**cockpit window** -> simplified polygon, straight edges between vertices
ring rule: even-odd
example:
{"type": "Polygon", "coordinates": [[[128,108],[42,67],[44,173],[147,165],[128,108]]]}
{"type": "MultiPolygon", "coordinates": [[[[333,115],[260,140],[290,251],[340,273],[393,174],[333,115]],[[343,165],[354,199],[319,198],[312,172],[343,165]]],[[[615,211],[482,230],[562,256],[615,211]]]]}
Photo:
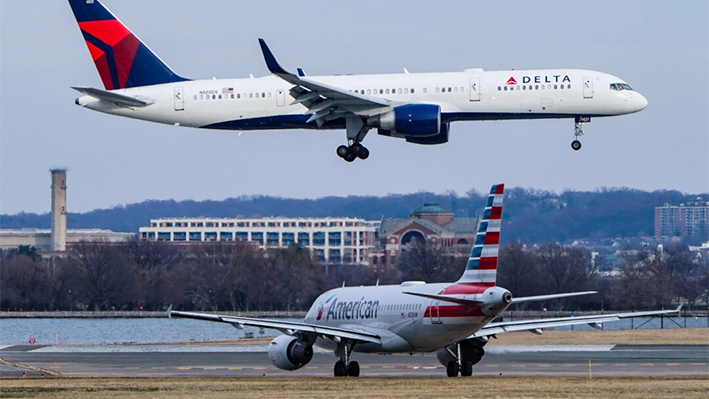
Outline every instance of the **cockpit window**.
{"type": "Polygon", "coordinates": [[[619,91],[624,90],[633,90],[628,84],[624,83],[611,83],[610,85],[610,89],[613,90],[619,91]]]}

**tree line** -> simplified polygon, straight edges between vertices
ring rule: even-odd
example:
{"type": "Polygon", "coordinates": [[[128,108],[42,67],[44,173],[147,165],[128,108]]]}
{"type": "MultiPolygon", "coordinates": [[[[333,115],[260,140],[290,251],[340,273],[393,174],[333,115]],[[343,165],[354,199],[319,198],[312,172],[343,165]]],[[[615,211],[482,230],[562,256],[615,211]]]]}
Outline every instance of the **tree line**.
{"type": "MultiPolygon", "coordinates": [[[[147,226],[152,218],[183,216],[188,217],[228,217],[247,216],[325,217],[329,216],[358,217],[368,220],[379,220],[383,217],[392,218],[406,218],[416,209],[425,203],[434,202],[454,213],[455,217],[478,217],[487,197],[486,193],[471,190],[462,195],[452,191],[440,194],[424,191],[408,194],[392,194],[385,196],[326,197],[317,199],[294,199],[263,196],[245,196],[217,201],[195,201],[153,200],[83,213],[68,213],[69,228],[99,228],[122,232],[137,232],[140,227],[147,226]]],[[[698,194],[686,194],[672,190],[661,190],[650,192],[625,188],[603,188],[592,191],[564,191],[560,193],[540,190],[507,187],[506,191],[503,225],[513,224],[515,229],[504,229],[503,242],[522,241],[529,244],[539,244],[549,242],[568,242],[581,239],[645,237],[654,235],[654,207],[668,203],[677,205],[695,200],[698,194]]],[[[50,214],[19,213],[14,215],[0,215],[0,222],[5,229],[50,228],[50,214]]],[[[697,237],[694,242],[706,241],[707,237],[697,237]]]]}
{"type": "MultiPolygon", "coordinates": [[[[325,265],[318,262],[307,249],[296,247],[273,250],[258,250],[231,242],[219,242],[188,246],[178,246],[163,242],[143,242],[138,240],[119,245],[102,242],[80,242],[63,258],[42,259],[32,247],[25,247],[3,252],[0,267],[0,308],[4,311],[101,310],[164,310],[171,304],[175,309],[206,311],[268,311],[307,310],[318,295],[326,290],[344,285],[397,284],[403,281],[454,282],[460,277],[467,261],[467,253],[453,253],[439,246],[414,240],[404,251],[396,267],[374,269],[355,265],[325,265]]],[[[577,246],[566,246],[558,243],[532,246],[516,241],[502,246],[499,251],[498,284],[510,290],[514,297],[589,290],[599,291],[598,295],[570,298],[549,303],[526,303],[530,309],[579,310],[627,310],[669,308],[680,302],[706,306],[709,283],[709,262],[684,247],[663,250],[642,248],[625,252],[621,257],[621,264],[615,274],[601,274],[590,250],[577,246]]]]}

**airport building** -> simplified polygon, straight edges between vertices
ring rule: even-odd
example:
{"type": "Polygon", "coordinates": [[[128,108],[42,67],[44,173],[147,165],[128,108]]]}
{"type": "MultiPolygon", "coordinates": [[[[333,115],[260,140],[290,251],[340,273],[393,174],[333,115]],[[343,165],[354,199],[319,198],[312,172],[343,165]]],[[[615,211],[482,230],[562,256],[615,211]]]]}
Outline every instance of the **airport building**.
{"type": "Polygon", "coordinates": [[[655,230],[655,238],[680,237],[686,239],[694,239],[707,240],[709,237],[709,201],[704,201],[700,196],[695,201],[675,206],[668,204],[655,208],[654,230],[655,230]]]}
{"type": "Polygon", "coordinates": [[[379,271],[396,264],[407,247],[415,239],[443,247],[449,256],[458,257],[468,257],[477,232],[478,218],[454,218],[454,214],[434,203],[429,203],[415,210],[408,219],[398,218],[384,218],[379,229],[377,250],[372,253],[372,258],[369,263],[372,268],[379,271]]]}
{"type": "Polygon", "coordinates": [[[310,249],[319,261],[328,263],[367,264],[369,253],[375,246],[375,237],[379,222],[370,222],[357,218],[295,218],[278,217],[274,218],[169,218],[151,219],[149,227],[140,227],[139,238],[146,241],[164,241],[188,243],[192,242],[241,241],[256,241],[261,249],[272,248],[279,248],[297,245],[310,249]]]}

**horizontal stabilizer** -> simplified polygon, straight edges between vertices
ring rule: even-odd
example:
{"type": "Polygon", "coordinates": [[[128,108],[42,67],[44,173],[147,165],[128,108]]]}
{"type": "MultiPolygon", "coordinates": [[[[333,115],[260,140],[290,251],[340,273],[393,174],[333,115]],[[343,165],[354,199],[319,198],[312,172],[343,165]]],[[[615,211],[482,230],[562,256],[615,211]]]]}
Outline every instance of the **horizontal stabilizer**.
{"type": "Polygon", "coordinates": [[[144,100],[134,97],[109,91],[93,88],[71,87],[73,89],[91,97],[101,100],[117,104],[117,105],[135,107],[144,107],[152,104],[155,101],[149,100],[144,100]]]}
{"type": "Polygon", "coordinates": [[[533,296],[513,298],[512,300],[512,304],[516,303],[534,301],[539,301],[551,299],[563,298],[577,296],[588,295],[597,293],[597,291],[585,291],[583,292],[578,292],[558,294],[554,294],[533,296]]]}
{"type": "Polygon", "coordinates": [[[404,292],[404,294],[412,295],[431,299],[454,303],[466,306],[472,306],[479,305],[483,303],[483,301],[474,300],[457,297],[452,296],[440,295],[429,294],[409,292],[404,292]]]}

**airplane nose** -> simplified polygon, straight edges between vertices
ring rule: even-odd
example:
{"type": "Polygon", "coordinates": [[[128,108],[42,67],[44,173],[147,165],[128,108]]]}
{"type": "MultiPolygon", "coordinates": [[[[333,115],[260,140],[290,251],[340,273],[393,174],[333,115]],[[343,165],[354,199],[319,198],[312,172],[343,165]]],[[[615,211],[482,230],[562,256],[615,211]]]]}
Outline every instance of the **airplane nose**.
{"type": "Polygon", "coordinates": [[[643,96],[638,93],[637,92],[634,101],[634,107],[636,112],[642,110],[646,108],[648,104],[648,100],[643,96]]]}

